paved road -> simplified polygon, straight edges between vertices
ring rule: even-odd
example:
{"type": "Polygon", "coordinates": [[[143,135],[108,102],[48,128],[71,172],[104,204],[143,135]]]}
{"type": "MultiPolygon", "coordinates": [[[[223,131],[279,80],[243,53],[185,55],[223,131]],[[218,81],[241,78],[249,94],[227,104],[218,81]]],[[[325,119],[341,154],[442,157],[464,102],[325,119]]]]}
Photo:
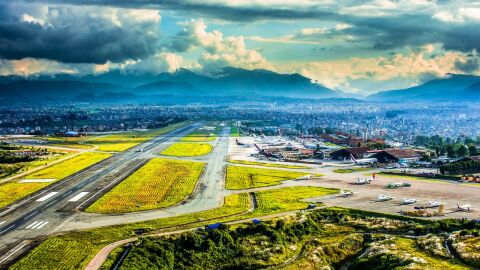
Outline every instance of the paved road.
{"type": "Polygon", "coordinates": [[[157,153],[173,142],[200,127],[204,123],[194,123],[171,132],[164,134],[124,152],[119,153],[53,184],[42,190],[31,195],[26,198],[0,210],[0,255],[0,266],[13,258],[24,249],[28,247],[30,239],[37,239],[56,231],[56,227],[62,224],[62,228],[69,228],[62,223],[76,213],[76,209],[81,209],[109,190],[136,170],[157,153]]]}
{"type": "Polygon", "coordinates": [[[223,204],[226,191],[224,187],[224,179],[225,163],[228,152],[228,144],[230,131],[230,127],[225,127],[220,134],[218,139],[214,143],[213,152],[208,155],[206,159],[207,164],[204,172],[198,182],[197,188],[192,197],[184,203],[179,205],[163,209],[113,215],[78,212],[57,228],[57,231],[64,231],[84,229],[121,224],[144,221],[203,211],[219,207],[223,204]]]}

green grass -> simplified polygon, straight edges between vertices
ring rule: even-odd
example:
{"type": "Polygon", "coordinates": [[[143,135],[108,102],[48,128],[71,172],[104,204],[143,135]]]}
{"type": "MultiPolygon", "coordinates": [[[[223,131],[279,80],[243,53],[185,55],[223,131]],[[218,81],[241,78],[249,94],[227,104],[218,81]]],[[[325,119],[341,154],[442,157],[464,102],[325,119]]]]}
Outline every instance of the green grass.
{"type": "Polygon", "coordinates": [[[338,173],[348,173],[359,172],[373,170],[373,168],[349,168],[345,169],[334,169],[333,172],[338,173]]]}
{"type": "Polygon", "coordinates": [[[254,168],[242,166],[228,166],[226,174],[226,189],[246,189],[251,188],[268,186],[279,185],[281,181],[288,180],[293,180],[305,175],[305,172],[295,172],[283,170],[277,170],[258,168],[254,168]]]}
{"type": "Polygon", "coordinates": [[[163,128],[158,129],[149,131],[131,131],[123,133],[113,134],[96,138],[88,141],[88,143],[98,146],[98,151],[118,152],[124,151],[146,141],[147,141],[156,137],[187,125],[189,122],[182,122],[167,126],[163,128]]]}
{"type": "Polygon", "coordinates": [[[173,156],[186,157],[206,155],[212,151],[212,147],[210,144],[198,143],[185,143],[179,142],[181,143],[176,143],[170,146],[162,152],[161,153],[162,155],[173,156]]]}
{"type": "Polygon", "coordinates": [[[416,176],[412,176],[400,174],[393,174],[379,173],[377,176],[388,178],[392,178],[408,180],[418,180],[430,182],[439,182],[448,183],[446,180],[442,179],[437,179],[428,177],[416,176]]]}
{"type": "Polygon", "coordinates": [[[150,161],[86,209],[87,212],[108,213],[121,213],[146,210],[172,206],[180,202],[192,193],[197,182],[206,164],[199,162],[172,160],[156,158],[150,161]]]}
{"type": "Polygon", "coordinates": [[[53,165],[34,173],[30,174],[25,177],[27,179],[56,179],[55,181],[43,183],[20,183],[19,180],[13,180],[0,185],[0,207],[3,207],[11,203],[45,187],[70,175],[76,172],[92,165],[110,156],[109,154],[101,153],[92,153],[85,153],[59,163],[53,165]]]}
{"type": "Polygon", "coordinates": [[[267,167],[285,168],[290,169],[311,169],[311,168],[307,166],[297,165],[279,164],[271,163],[258,162],[254,161],[238,160],[229,160],[228,162],[237,164],[250,165],[255,165],[267,167]]]}
{"type": "Polygon", "coordinates": [[[185,142],[206,142],[215,140],[217,136],[216,135],[217,130],[208,130],[201,128],[194,132],[180,139],[180,141],[185,142]]]}
{"type": "Polygon", "coordinates": [[[338,193],[338,189],[325,188],[319,187],[312,187],[300,186],[298,187],[290,187],[260,192],[256,193],[256,196],[258,207],[254,212],[254,214],[266,214],[278,211],[289,211],[305,209],[309,203],[301,201],[301,199],[329,195],[338,193]]]}
{"type": "Polygon", "coordinates": [[[38,167],[47,165],[58,160],[66,157],[72,153],[68,151],[61,151],[53,150],[56,152],[52,152],[47,158],[40,158],[40,159],[27,162],[22,162],[10,164],[0,164],[0,169],[4,172],[0,174],[0,178],[8,177],[34,169],[38,167]]]}
{"type": "Polygon", "coordinates": [[[230,124],[231,129],[230,136],[233,137],[239,137],[240,135],[239,130],[236,124],[232,124],[231,126],[230,124]]]}

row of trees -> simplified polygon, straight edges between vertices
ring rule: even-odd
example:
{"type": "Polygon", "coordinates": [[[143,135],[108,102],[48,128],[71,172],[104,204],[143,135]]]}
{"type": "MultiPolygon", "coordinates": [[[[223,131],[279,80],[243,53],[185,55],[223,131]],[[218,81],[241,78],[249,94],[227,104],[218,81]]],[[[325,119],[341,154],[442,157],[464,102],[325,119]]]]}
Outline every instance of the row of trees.
{"type": "Polygon", "coordinates": [[[480,162],[478,161],[470,160],[466,160],[464,161],[460,161],[447,164],[440,166],[440,170],[441,174],[448,174],[452,175],[467,174],[477,173],[480,172],[480,162]]]}
{"type": "Polygon", "coordinates": [[[418,146],[423,146],[427,148],[431,149],[435,151],[436,156],[441,156],[446,154],[450,158],[470,156],[474,156],[480,154],[476,147],[477,144],[480,144],[480,137],[473,139],[468,137],[455,140],[448,138],[445,139],[437,135],[435,135],[430,137],[426,136],[416,136],[414,144],[418,146]]]}

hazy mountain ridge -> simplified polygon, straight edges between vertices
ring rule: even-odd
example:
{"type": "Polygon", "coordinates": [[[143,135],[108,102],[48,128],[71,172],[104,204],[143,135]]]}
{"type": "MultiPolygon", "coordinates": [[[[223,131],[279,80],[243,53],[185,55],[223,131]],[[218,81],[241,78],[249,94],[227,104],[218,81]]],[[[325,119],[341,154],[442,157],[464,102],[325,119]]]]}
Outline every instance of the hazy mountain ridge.
{"type": "Polygon", "coordinates": [[[298,74],[281,74],[264,70],[248,70],[228,67],[211,77],[201,75],[186,69],[180,69],[172,73],[162,73],[155,75],[120,73],[122,72],[114,71],[95,76],[91,75],[80,77],[71,75],[47,76],[40,76],[27,79],[20,77],[16,80],[13,76],[0,79],[0,97],[12,97],[8,92],[12,91],[37,98],[69,98],[78,96],[86,93],[98,96],[108,92],[115,92],[130,93],[136,96],[155,95],[168,95],[225,96],[279,97],[300,98],[313,98],[318,99],[340,97],[340,93],[314,83],[309,79],[298,74]]]}
{"type": "Polygon", "coordinates": [[[472,75],[464,75],[452,74],[444,78],[431,80],[420,85],[405,89],[385,91],[374,94],[367,97],[367,100],[388,102],[393,101],[397,102],[406,101],[465,101],[480,100],[480,77],[472,75]]]}

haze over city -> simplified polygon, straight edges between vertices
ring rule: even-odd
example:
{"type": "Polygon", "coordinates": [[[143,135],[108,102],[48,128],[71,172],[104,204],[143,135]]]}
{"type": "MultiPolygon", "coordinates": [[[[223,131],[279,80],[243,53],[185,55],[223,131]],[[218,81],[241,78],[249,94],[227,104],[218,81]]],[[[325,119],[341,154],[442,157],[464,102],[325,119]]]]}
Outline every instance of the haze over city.
{"type": "Polygon", "coordinates": [[[344,270],[423,269],[478,269],[480,265],[480,41],[480,1],[408,0],[339,1],[323,0],[132,0],[0,0],[0,269],[88,269],[339,269],[344,270]]]}

